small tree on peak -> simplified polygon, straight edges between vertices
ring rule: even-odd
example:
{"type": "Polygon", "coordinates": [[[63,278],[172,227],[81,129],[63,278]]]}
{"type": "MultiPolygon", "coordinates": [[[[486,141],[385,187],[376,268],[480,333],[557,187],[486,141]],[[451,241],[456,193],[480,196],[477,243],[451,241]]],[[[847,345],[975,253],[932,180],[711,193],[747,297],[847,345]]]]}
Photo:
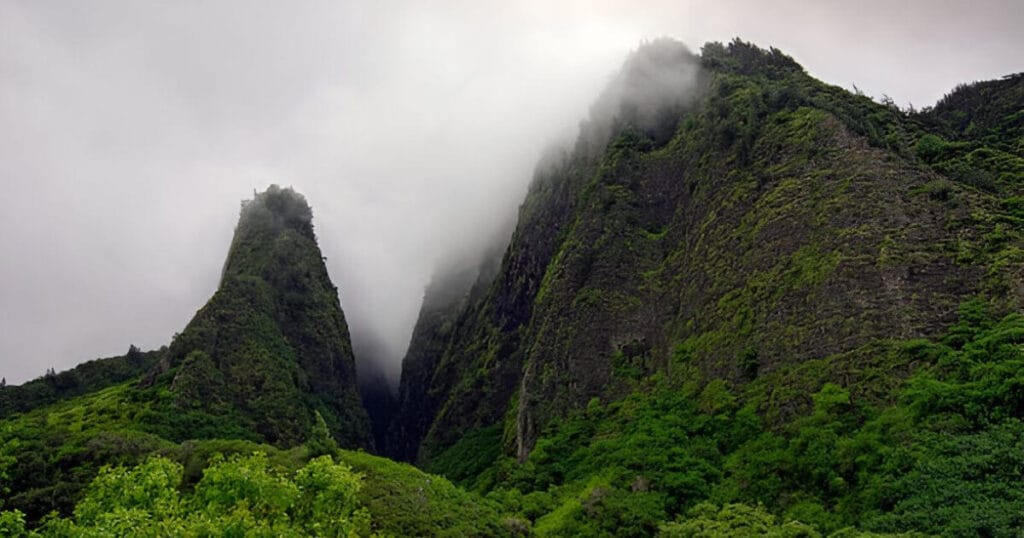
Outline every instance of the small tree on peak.
{"type": "Polygon", "coordinates": [[[129,348],[129,349],[125,356],[128,363],[133,366],[138,366],[142,364],[144,357],[140,349],[132,343],[129,348]]]}
{"type": "Polygon", "coordinates": [[[309,437],[306,444],[311,457],[326,455],[332,456],[336,455],[339,449],[338,444],[331,434],[324,419],[319,411],[315,411],[315,421],[309,437]]]}

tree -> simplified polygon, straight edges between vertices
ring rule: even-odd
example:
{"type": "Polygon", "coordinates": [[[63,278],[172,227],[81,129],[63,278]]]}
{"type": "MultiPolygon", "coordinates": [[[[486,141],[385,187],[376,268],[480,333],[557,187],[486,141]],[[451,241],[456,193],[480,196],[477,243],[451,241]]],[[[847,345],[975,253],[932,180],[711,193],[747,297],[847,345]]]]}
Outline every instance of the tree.
{"type": "MultiPolygon", "coordinates": [[[[182,466],[158,455],[133,468],[104,467],[74,510],[74,518],[50,517],[40,529],[42,536],[269,536],[298,537],[305,536],[350,537],[370,535],[370,513],[360,505],[357,497],[363,478],[344,463],[335,463],[330,456],[316,457],[290,477],[269,465],[266,454],[258,452],[249,455],[215,456],[192,493],[181,493],[182,466]]],[[[0,513],[0,536],[26,536],[23,515],[17,511],[0,513]]]]}
{"type": "Polygon", "coordinates": [[[125,356],[126,360],[130,366],[138,366],[142,364],[144,360],[143,354],[139,348],[132,344],[129,349],[125,356]]]}
{"type": "Polygon", "coordinates": [[[753,507],[741,504],[726,504],[720,508],[709,503],[701,503],[689,511],[689,518],[660,526],[661,536],[670,537],[691,537],[696,538],[739,537],[815,538],[821,535],[812,528],[799,522],[793,521],[782,524],[777,523],[776,518],[761,506],[753,507]]]}
{"type": "Polygon", "coordinates": [[[315,458],[296,473],[295,482],[302,493],[295,512],[295,520],[302,522],[306,532],[314,536],[348,536],[369,534],[370,514],[365,508],[360,508],[357,495],[361,487],[362,475],[355,473],[346,463],[335,463],[331,457],[326,455],[315,458]]]}
{"type": "Polygon", "coordinates": [[[324,419],[319,411],[315,411],[315,421],[306,444],[311,457],[323,456],[324,455],[332,456],[336,455],[339,449],[338,444],[331,434],[324,419]]]}

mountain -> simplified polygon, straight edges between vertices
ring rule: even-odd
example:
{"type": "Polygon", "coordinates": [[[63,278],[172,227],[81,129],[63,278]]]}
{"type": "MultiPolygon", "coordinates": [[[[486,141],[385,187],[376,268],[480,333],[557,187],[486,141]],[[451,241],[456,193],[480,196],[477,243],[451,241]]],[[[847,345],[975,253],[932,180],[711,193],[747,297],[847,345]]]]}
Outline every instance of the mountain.
{"type": "Polygon", "coordinates": [[[7,470],[10,507],[22,509],[34,521],[54,509],[67,512],[101,465],[134,463],[154,452],[192,453],[197,440],[234,439],[286,448],[306,442],[321,416],[331,436],[346,448],[371,448],[370,422],[359,400],[353,353],[336,287],[330,281],[313,230],[311,209],[303,197],[291,189],[272,186],[243,204],[217,292],[165,349],[145,354],[132,347],[126,357],[98,360],[21,386],[0,389],[7,429],[0,440],[5,455],[17,463],[7,470]]]}
{"type": "Polygon", "coordinates": [[[698,55],[673,40],[659,39],[637,48],[596,101],[571,148],[552,149],[539,163],[511,238],[478,255],[448,260],[429,283],[403,366],[397,398],[371,357],[384,354],[367,344],[357,373],[344,315],[316,243],[309,204],[293,190],[271,187],[244,204],[218,291],[166,349],[99,361],[19,387],[0,387],[0,535],[365,535],[375,532],[398,536],[1017,536],[1024,525],[1024,347],[1024,76],[960,85],[930,109],[906,110],[815,80],[789,55],[740,41],[706,44],[698,55]],[[365,454],[360,448],[416,464],[417,468],[365,454]]]}
{"type": "Polygon", "coordinates": [[[155,414],[149,427],[167,439],[178,440],[199,436],[210,427],[214,437],[229,429],[268,443],[289,445],[301,442],[314,423],[314,412],[319,411],[345,447],[370,446],[369,421],[359,399],[352,347],[336,287],[331,283],[313,232],[311,210],[303,197],[294,191],[273,186],[244,203],[217,292],[170,345],[166,357],[143,383],[154,392],[166,391],[160,402],[169,412],[155,414]]]}
{"type": "Polygon", "coordinates": [[[457,328],[455,324],[468,303],[486,291],[486,287],[474,285],[474,282],[489,282],[493,277],[493,270],[487,271],[482,275],[477,267],[460,265],[440,274],[426,288],[422,307],[410,341],[409,350],[402,363],[402,378],[398,400],[399,407],[388,417],[391,421],[384,446],[386,455],[401,461],[414,461],[419,447],[419,442],[427,432],[443,400],[439,397],[435,387],[445,386],[446,381],[435,377],[439,372],[437,361],[444,353],[448,338],[457,328]]]}
{"type": "MultiPolygon", "coordinates": [[[[684,114],[669,117],[671,139],[631,118],[626,102],[614,115],[614,134],[604,154],[592,154],[593,124],[585,126],[573,152],[556,165],[539,170],[520,212],[519,224],[499,272],[486,294],[450,310],[441,324],[429,290],[405,368],[409,373],[434,363],[430,376],[411,374],[402,394],[412,393],[428,377],[435,381],[425,392],[441,393],[440,404],[404,396],[403,407],[438,410],[429,428],[421,428],[424,459],[451,444],[463,429],[503,423],[523,459],[546,424],[595,398],[610,401],[630,392],[634,380],[671,368],[684,357],[706,375],[738,384],[817,358],[856,350],[875,339],[936,336],[953,322],[960,302],[983,293],[1007,309],[1018,307],[1022,292],[1020,271],[992,271],[984,238],[1000,226],[994,218],[1007,213],[1005,199],[947,179],[916,156],[914,144],[922,134],[921,117],[942,118],[962,89],[923,116],[907,117],[898,110],[814,80],[794,61],[777,50],[764,51],[738,41],[726,47],[708,45],[699,59],[678,46],[674,57],[663,42],[638,51],[623,69],[624,86],[637,85],[634,63],[655,64],[655,70],[670,70],[679,62],[699,64],[707,81],[684,114]],[[441,350],[421,358],[426,348],[441,350]]],[[[1020,189],[1019,175],[1008,175],[1001,188],[1009,195],[1020,189]]],[[[423,419],[398,417],[399,429],[423,419]]],[[[1010,102],[1020,103],[1018,82],[1010,102]]]]}
{"type": "Polygon", "coordinates": [[[126,356],[92,361],[67,372],[53,373],[19,387],[0,388],[0,530],[2,536],[196,536],[225,535],[294,536],[325,535],[455,536],[508,534],[499,504],[455,487],[448,480],[362,452],[372,446],[369,420],[358,396],[354,357],[337,291],[328,277],[312,226],[312,211],[304,198],[291,189],[273,186],[244,202],[217,292],[165,349],[144,353],[132,346],[126,356]]]}
{"type": "MultiPolygon", "coordinates": [[[[398,413],[392,426],[394,454],[474,488],[531,492],[560,491],[564,494],[536,524],[552,534],[630,533],[595,515],[603,502],[626,511],[650,502],[638,535],[656,531],[658,519],[686,513],[700,499],[767,505],[778,514],[796,510],[826,530],[869,521],[873,530],[938,532],[945,527],[984,533],[1021,523],[1013,517],[969,520],[989,502],[1011,511],[1021,508],[1019,490],[998,503],[990,496],[972,497],[957,514],[946,513],[949,500],[879,491],[868,479],[891,472],[878,466],[816,467],[801,432],[828,430],[812,420],[834,420],[846,429],[828,432],[836,443],[863,442],[872,419],[917,405],[915,420],[965,420],[963,408],[931,407],[905,392],[931,379],[964,387],[983,375],[943,370],[966,356],[993,369],[994,350],[1014,340],[996,336],[989,354],[969,345],[999,322],[1013,332],[1024,293],[1022,186],[1020,76],[963,86],[929,110],[911,113],[815,80],[787,55],[736,40],[728,45],[708,43],[697,57],[675,42],[657,41],[636,51],[594,108],[573,149],[539,167],[498,273],[455,300],[428,292],[403,369],[398,413]],[[755,447],[766,439],[781,446],[776,461],[758,461],[755,447]],[[783,477],[769,486],[760,476],[767,468],[783,477]],[[909,513],[884,519],[895,506],[909,513]],[[784,459],[805,458],[809,469],[784,459]],[[819,488],[806,482],[836,480],[819,488]]],[[[906,457],[934,452],[941,428],[911,421],[912,439],[882,435],[906,457]]],[[[1015,417],[1011,425],[983,422],[946,431],[974,444],[1003,427],[1020,433],[1020,406],[1001,403],[995,415],[1015,417]]],[[[1011,478],[1002,469],[987,487],[1004,492],[1011,478]]],[[[912,465],[865,453],[877,465],[912,465]]],[[[841,448],[820,448],[833,459],[841,448]]],[[[1000,398],[1018,393],[1008,385],[1000,398]]]]}

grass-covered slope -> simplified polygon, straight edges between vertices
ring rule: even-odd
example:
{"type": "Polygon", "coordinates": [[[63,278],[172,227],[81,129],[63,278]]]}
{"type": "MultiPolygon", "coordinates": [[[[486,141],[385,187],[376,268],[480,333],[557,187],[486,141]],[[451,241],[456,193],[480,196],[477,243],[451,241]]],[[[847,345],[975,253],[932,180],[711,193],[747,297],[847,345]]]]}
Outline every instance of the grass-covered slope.
{"type": "Polygon", "coordinates": [[[86,395],[68,399],[21,414],[4,418],[0,424],[0,494],[5,500],[4,509],[19,509],[32,521],[37,521],[52,510],[69,513],[84,488],[93,478],[103,464],[134,464],[147,454],[170,447],[173,443],[138,428],[139,420],[150,410],[150,404],[137,400],[138,390],[129,382],[112,386],[86,395]]]}
{"type": "Polygon", "coordinates": [[[123,384],[4,419],[0,424],[0,511],[0,536],[24,536],[33,528],[42,536],[210,536],[233,535],[286,536],[367,536],[374,532],[387,536],[506,536],[511,528],[497,503],[459,489],[444,478],[361,452],[339,450],[324,424],[307,432],[305,444],[287,449],[240,439],[213,439],[172,442],[139,429],[152,404],[137,400],[138,388],[123,384]],[[44,516],[56,509],[62,517],[44,516]]]}
{"type": "Polygon", "coordinates": [[[337,458],[365,476],[359,499],[372,515],[373,528],[389,536],[505,536],[513,534],[520,524],[516,518],[505,515],[504,507],[494,500],[488,500],[454,485],[444,477],[425,473],[410,465],[393,461],[361,452],[341,451],[337,458]]]}

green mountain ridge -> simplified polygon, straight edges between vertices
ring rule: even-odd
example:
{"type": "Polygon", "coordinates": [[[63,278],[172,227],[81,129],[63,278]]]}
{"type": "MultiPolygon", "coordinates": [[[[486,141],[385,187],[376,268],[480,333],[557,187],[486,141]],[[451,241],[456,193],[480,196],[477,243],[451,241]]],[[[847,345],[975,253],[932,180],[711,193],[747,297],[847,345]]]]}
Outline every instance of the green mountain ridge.
{"type": "MultiPolygon", "coordinates": [[[[705,45],[700,58],[705,83],[698,98],[678,115],[671,139],[620,117],[607,152],[595,157],[583,141],[557,166],[540,169],[520,211],[519,223],[497,276],[440,315],[421,317],[403,372],[403,399],[418,392],[422,399],[402,402],[393,430],[420,436],[415,450],[394,453],[476,489],[555,497],[535,527],[556,535],[653,533],[662,519],[685,515],[699,499],[767,505],[774,514],[806,509],[830,515],[816,527],[822,532],[867,522],[873,530],[1006,534],[1020,522],[1011,515],[997,523],[969,516],[991,504],[1018,511],[1019,489],[1004,490],[1005,498],[962,498],[960,512],[950,515],[946,499],[920,503],[911,519],[873,519],[874,510],[892,510],[896,500],[852,500],[878,491],[857,473],[886,475],[880,467],[837,473],[835,459],[812,472],[831,474],[846,487],[814,493],[813,473],[792,481],[793,458],[814,459],[791,444],[800,438],[820,392],[837,388],[850,405],[843,408],[844,434],[856,438],[877,414],[905,412],[900,393],[920,376],[948,376],[900,346],[942,339],[967,305],[979,300],[993,318],[1020,310],[1023,259],[1018,204],[1022,181],[1020,152],[1004,151],[1019,145],[1020,75],[958,88],[932,109],[909,113],[816,81],[785,54],[738,42],[705,45]],[[605,498],[622,513],[643,499],[646,517],[634,529],[591,506],[605,498]],[[759,443],[758,432],[790,448],[772,453],[783,460],[737,462],[759,443]],[[737,475],[765,472],[779,472],[780,482],[769,487],[737,475]],[[687,429],[680,420],[721,425],[724,433],[687,429]],[[690,486],[679,491],[671,484],[685,477],[690,486]],[[955,116],[961,127],[937,129],[955,116]],[[960,113],[951,112],[960,101],[972,104],[960,113]],[[619,418],[602,427],[605,412],[619,418]],[[754,423],[744,434],[727,431],[754,423]],[[981,91],[986,99],[963,97],[981,91]]],[[[927,453],[918,440],[883,437],[905,451],[927,453]]],[[[1014,472],[1003,470],[992,487],[1006,487],[1014,472]]],[[[1020,418],[1017,404],[993,409],[1020,418]]],[[[819,447],[832,459],[843,447],[819,447]]]]}
{"type": "Polygon", "coordinates": [[[178,424],[152,425],[167,428],[161,434],[176,441],[195,435],[195,427],[226,416],[237,423],[222,425],[256,433],[255,440],[287,445],[300,442],[312,426],[314,411],[320,412],[345,446],[370,446],[369,423],[357,395],[354,356],[336,289],[329,278],[313,232],[311,210],[303,197],[291,190],[273,186],[244,203],[217,292],[170,345],[166,357],[146,379],[144,385],[170,394],[178,424]],[[195,424],[180,423],[181,413],[195,413],[195,424]]]}
{"type": "Polygon", "coordinates": [[[131,463],[151,452],[194,440],[225,438],[289,447],[303,443],[320,415],[343,447],[372,447],[369,421],[357,394],[353,353],[337,292],[329,278],[313,231],[311,210],[303,197],[292,190],[273,186],[244,202],[217,292],[165,349],[144,354],[133,348],[125,358],[104,359],[18,387],[5,387],[0,397],[6,408],[27,413],[24,417],[6,413],[11,424],[22,424],[5,437],[19,464],[11,470],[11,504],[36,520],[54,508],[66,512],[102,463],[131,463]],[[73,402],[77,417],[66,423],[56,420],[44,405],[54,402],[55,409],[73,402]],[[135,378],[127,385],[118,382],[135,378]]]}
{"type": "MultiPolygon", "coordinates": [[[[738,383],[785,366],[854,349],[874,339],[934,336],[954,321],[957,305],[980,292],[1009,310],[1019,305],[1021,276],[1015,244],[986,247],[984,238],[1000,230],[1013,200],[948,180],[917,157],[914,144],[925,133],[916,117],[816,81],[784,54],[738,43],[706,46],[700,60],[711,79],[698,104],[682,116],[673,139],[659,143],[625,121],[607,154],[593,160],[579,147],[560,167],[539,172],[520,212],[519,225],[500,272],[487,295],[459,312],[459,327],[452,337],[443,333],[432,392],[443,395],[435,403],[408,407],[434,409],[420,458],[426,461],[466,429],[504,421],[506,444],[514,439],[522,459],[539,433],[552,418],[583,406],[594,396],[608,402],[629,392],[634,380],[668,368],[681,349],[694,356],[704,374],[738,383]],[[516,422],[504,420],[514,410],[516,422]]],[[[1007,172],[1000,194],[1016,194],[1021,174],[1007,172]]],[[[941,112],[943,104],[920,118],[941,112]]]]}
{"type": "Polygon", "coordinates": [[[90,360],[69,370],[57,373],[51,370],[44,376],[17,386],[0,387],[0,418],[7,417],[15,413],[24,412],[69,398],[97,391],[117,383],[138,378],[153,368],[166,351],[166,348],[145,352],[132,345],[126,355],[90,360]]]}
{"type": "Polygon", "coordinates": [[[905,111],[815,80],[784,53],[743,42],[708,43],[698,56],[666,38],[638,48],[598,100],[572,148],[550,154],[538,167],[507,249],[482,256],[480,266],[453,263],[429,284],[404,364],[397,402],[360,399],[348,327],[313,234],[311,209],[300,194],[273,186],[244,203],[218,291],[165,349],[99,361],[0,393],[0,535],[148,535],[635,536],[880,536],[884,534],[1014,536],[1024,527],[1024,403],[1024,157],[1024,75],[959,86],[928,110],[905,111]],[[364,449],[416,464],[416,468],[350,449],[364,449]]]}

